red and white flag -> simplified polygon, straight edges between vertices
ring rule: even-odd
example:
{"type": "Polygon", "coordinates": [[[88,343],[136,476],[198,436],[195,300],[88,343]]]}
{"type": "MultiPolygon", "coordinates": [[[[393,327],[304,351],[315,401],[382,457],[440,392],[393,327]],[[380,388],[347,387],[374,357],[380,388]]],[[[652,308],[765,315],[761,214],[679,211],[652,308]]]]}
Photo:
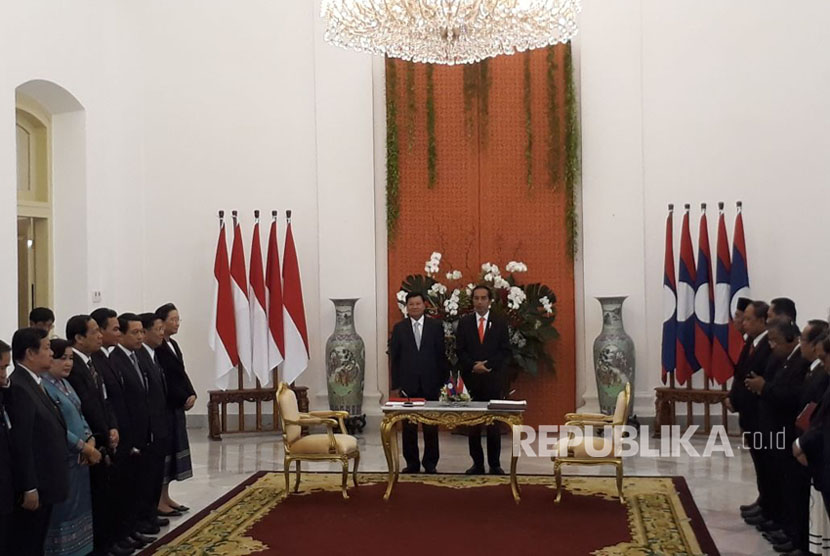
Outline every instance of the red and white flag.
{"type": "Polygon", "coordinates": [[[276,211],[272,211],[273,218],[267,248],[266,273],[265,279],[267,294],[268,306],[268,371],[273,370],[284,361],[284,314],[282,285],[277,238],[277,226],[276,211]]]}
{"type": "Polygon", "coordinates": [[[255,211],[255,223],[250,254],[250,268],[249,277],[250,281],[249,298],[249,304],[251,320],[251,335],[252,353],[251,370],[259,379],[262,385],[270,385],[270,368],[268,362],[268,337],[269,331],[268,327],[266,294],[260,238],[259,211],[255,211]]]}
{"type": "Polygon", "coordinates": [[[236,330],[237,346],[239,357],[239,365],[243,367],[249,377],[253,378],[251,362],[251,317],[247,292],[248,285],[241,229],[234,216],[234,235],[231,255],[230,270],[232,285],[236,330]]]}
{"type": "Polygon", "coordinates": [[[282,380],[289,384],[296,380],[306,368],[309,358],[308,339],[303,300],[299,265],[291,225],[291,213],[287,211],[287,227],[284,252],[283,271],[283,297],[284,309],[285,345],[282,380]]]}
{"type": "Polygon", "coordinates": [[[238,363],[233,297],[227,250],[224,222],[220,215],[220,229],[215,258],[214,271],[215,284],[209,344],[214,353],[216,386],[224,390],[228,388],[231,372],[238,363]]]}

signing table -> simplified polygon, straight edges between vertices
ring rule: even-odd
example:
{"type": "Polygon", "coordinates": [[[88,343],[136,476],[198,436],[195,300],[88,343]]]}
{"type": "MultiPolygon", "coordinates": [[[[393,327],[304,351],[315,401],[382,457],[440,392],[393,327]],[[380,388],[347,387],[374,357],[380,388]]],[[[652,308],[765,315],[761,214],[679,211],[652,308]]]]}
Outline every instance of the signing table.
{"type": "MultiPolygon", "coordinates": [[[[453,406],[434,401],[429,401],[422,405],[408,406],[387,404],[381,407],[384,414],[380,429],[382,445],[388,466],[388,484],[383,500],[388,500],[397,481],[400,471],[400,465],[397,442],[397,424],[402,421],[440,426],[451,429],[461,426],[488,425],[498,422],[503,422],[511,426],[523,424],[524,409],[488,409],[488,402],[472,402],[464,406],[453,406]]],[[[514,451],[511,435],[511,450],[510,483],[513,496],[517,504],[520,500],[520,492],[516,476],[516,469],[519,454],[514,451]]]]}

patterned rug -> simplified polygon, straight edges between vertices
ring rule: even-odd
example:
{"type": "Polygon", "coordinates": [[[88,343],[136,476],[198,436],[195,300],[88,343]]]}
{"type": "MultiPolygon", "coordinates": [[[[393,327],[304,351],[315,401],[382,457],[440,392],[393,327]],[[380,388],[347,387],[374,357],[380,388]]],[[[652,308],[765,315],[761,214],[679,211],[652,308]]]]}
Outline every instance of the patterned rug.
{"type": "Polygon", "coordinates": [[[383,502],[386,474],[359,473],[359,488],[349,488],[350,500],[343,500],[339,490],[340,474],[304,472],[300,493],[282,501],[284,476],[277,472],[259,472],[141,553],[148,554],[187,556],[198,554],[228,555],[267,554],[292,556],[302,554],[408,555],[441,554],[511,555],[564,554],[568,555],[591,554],[600,556],[635,555],[719,555],[682,477],[633,477],[624,479],[625,505],[618,503],[614,478],[578,476],[565,476],[563,501],[554,505],[555,492],[551,476],[519,476],[523,501],[515,505],[506,477],[451,475],[402,475],[390,501],[383,502]]]}

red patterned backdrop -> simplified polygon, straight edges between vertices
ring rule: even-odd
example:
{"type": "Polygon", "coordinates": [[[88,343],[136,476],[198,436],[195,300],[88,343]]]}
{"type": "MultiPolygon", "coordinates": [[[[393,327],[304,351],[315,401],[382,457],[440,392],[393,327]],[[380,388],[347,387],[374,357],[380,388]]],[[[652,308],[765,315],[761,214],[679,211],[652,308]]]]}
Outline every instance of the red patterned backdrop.
{"type": "MultiPolygon", "coordinates": [[[[433,66],[436,180],[433,187],[428,187],[427,66],[389,59],[387,65],[387,92],[395,104],[399,161],[399,214],[388,253],[389,277],[389,330],[402,317],[394,298],[405,275],[423,272],[424,264],[434,250],[443,253],[440,281],[450,267],[464,272],[463,284],[473,280],[485,260],[503,267],[510,259],[527,263],[530,272],[519,277],[521,283],[541,282],[550,286],[556,294],[556,326],[561,336],[548,347],[556,363],[556,375],[542,369],[536,378],[522,373],[512,398],[529,400],[526,422],[534,425],[560,423],[564,413],[574,411],[575,375],[574,270],[568,251],[564,176],[565,82],[564,60],[567,46],[557,46],[553,51],[556,63],[554,72],[550,75],[548,53],[545,49],[512,56],[500,56],[489,61],[486,68],[490,81],[486,111],[482,105],[482,95],[466,95],[468,108],[465,112],[464,66],[433,66]],[[532,184],[528,184],[526,152],[528,134],[525,95],[530,92],[532,144],[532,184]],[[556,132],[552,132],[549,107],[551,84],[555,86],[556,110],[556,132]],[[529,57],[530,87],[526,89],[525,57],[529,57]],[[549,148],[553,148],[556,170],[551,173],[549,148]]],[[[468,66],[466,72],[481,72],[468,66]]]]}

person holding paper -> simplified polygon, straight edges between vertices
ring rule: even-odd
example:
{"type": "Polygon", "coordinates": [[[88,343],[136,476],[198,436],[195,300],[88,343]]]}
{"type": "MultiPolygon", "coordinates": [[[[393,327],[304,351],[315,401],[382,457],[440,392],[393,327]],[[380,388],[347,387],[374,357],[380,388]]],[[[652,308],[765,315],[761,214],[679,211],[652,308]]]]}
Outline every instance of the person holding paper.
{"type": "MultiPolygon", "coordinates": [[[[489,286],[480,285],[473,289],[472,296],[474,312],[466,315],[460,319],[456,335],[456,350],[462,377],[471,394],[472,399],[476,401],[487,401],[503,398],[506,385],[507,363],[511,355],[507,324],[489,311],[493,295],[489,286]]],[[[487,455],[491,474],[503,475],[504,471],[500,465],[501,435],[497,424],[487,426],[487,455]]],[[[468,439],[470,454],[474,463],[466,472],[466,474],[484,474],[484,458],[481,443],[481,426],[470,428],[468,439]]]]}
{"type": "MultiPolygon", "coordinates": [[[[425,302],[422,293],[411,292],[406,295],[406,306],[407,316],[394,326],[389,343],[389,355],[391,370],[391,397],[418,397],[437,402],[442,387],[447,381],[449,374],[449,365],[446,354],[443,327],[440,322],[425,315],[425,302]]],[[[420,471],[419,450],[417,440],[417,424],[404,421],[402,429],[402,451],[407,464],[403,473],[416,473],[420,471]]],[[[426,473],[436,473],[439,457],[438,426],[423,425],[424,447],[423,467],[426,473]]]]}

